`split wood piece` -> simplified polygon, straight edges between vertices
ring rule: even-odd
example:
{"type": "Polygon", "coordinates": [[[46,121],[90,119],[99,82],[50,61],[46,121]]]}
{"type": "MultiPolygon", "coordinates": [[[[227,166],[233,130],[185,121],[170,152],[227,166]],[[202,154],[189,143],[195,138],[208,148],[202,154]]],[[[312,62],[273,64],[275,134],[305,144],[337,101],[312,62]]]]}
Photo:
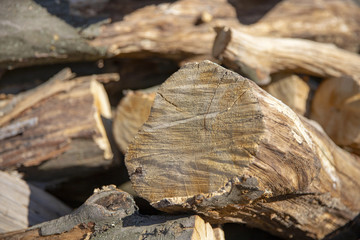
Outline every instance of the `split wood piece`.
{"type": "Polygon", "coordinates": [[[125,154],[128,146],[128,145],[133,139],[142,125],[145,123],[148,118],[155,96],[155,92],[151,93],[147,93],[140,91],[128,91],[124,98],[122,99],[117,108],[113,122],[113,134],[116,142],[120,150],[125,154]]]}
{"type": "Polygon", "coordinates": [[[317,121],[323,127],[325,131],[335,143],[359,154],[360,154],[360,80],[356,80],[349,78],[342,78],[340,79],[330,79],[324,80],[316,91],[312,103],[311,118],[317,121]]]}
{"type": "Polygon", "coordinates": [[[298,76],[293,74],[286,74],[280,73],[272,76],[272,82],[268,85],[263,88],[265,90],[269,93],[276,98],[280,100],[292,109],[292,110],[301,115],[304,115],[307,111],[307,104],[310,91],[310,88],[308,84],[298,76]]]}
{"type": "Polygon", "coordinates": [[[5,232],[23,229],[36,224],[54,219],[70,213],[71,209],[54,197],[40,189],[27,183],[15,175],[0,171],[0,190],[1,188],[0,197],[0,232],[5,232]]]}
{"type": "MultiPolygon", "coordinates": [[[[353,1],[335,0],[331,1],[323,0],[316,1],[308,0],[289,0],[280,2],[271,9],[256,23],[246,26],[240,26],[241,30],[252,35],[263,36],[281,37],[300,38],[312,40],[319,42],[332,43],[341,48],[354,52],[358,52],[360,48],[360,9],[353,1]]],[[[238,4],[244,4],[242,2],[238,4]]]]}
{"type": "Polygon", "coordinates": [[[257,83],[261,85],[268,84],[271,80],[270,74],[282,71],[289,71],[297,73],[303,73],[320,77],[333,77],[338,78],[346,76],[356,79],[360,79],[360,57],[356,54],[340,49],[330,44],[318,43],[308,40],[281,38],[260,37],[252,36],[234,29],[223,27],[217,29],[217,36],[214,42],[213,51],[213,55],[222,60],[224,65],[236,71],[244,74],[257,83]]]}
{"type": "Polygon", "coordinates": [[[110,56],[138,58],[151,57],[155,56],[173,59],[177,61],[196,56],[207,56],[211,59],[211,50],[213,41],[216,35],[213,28],[220,20],[222,24],[231,25],[238,25],[235,9],[227,1],[223,0],[206,1],[202,0],[181,0],[173,3],[166,3],[144,7],[126,16],[123,21],[119,21],[101,26],[99,35],[94,40],[90,41],[91,45],[97,48],[101,47],[107,49],[107,55],[110,56]]]}
{"type": "Polygon", "coordinates": [[[106,123],[111,117],[111,112],[106,93],[102,85],[95,80],[95,76],[82,77],[69,80],[69,77],[58,77],[63,75],[70,76],[69,70],[63,70],[51,80],[35,89],[14,97],[8,104],[0,110],[6,114],[1,118],[0,139],[0,169],[13,169],[22,166],[26,167],[38,166],[45,161],[56,158],[56,161],[44,163],[40,166],[41,170],[51,170],[50,178],[60,175],[64,177],[71,171],[73,175],[78,176],[81,167],[88,169],[111,164],[112,153],[106,132],[106,123]]]}
{"type": "MultiPolygon", "coordinates": [[[[12,69],[16,67],[33,66],[33,65],[90,60],[95,60],[102,57],[101,50],[91,47],[87,41],[72,27],[60,19],[52,15],[45,9],[36,3],[36,1],[27,1],[22,4],[18,4],[12,1],[7,0],[2,2],[2,6],[0,9],[0,22],[7,23],[2,25],[2,31],[0,37],[0,68],[12,69]]],[[[65,8],[63,13],[67,11],[65,8]]]]}
{"type": "Polygon", "coordinates": [[[360,211],[360,192],[354,190],[360,188],[360,159],[339,148],[321,131],[310,124],[305,118],[301,118],[288,107],[258,87],[255,83],[240,76],[209,61],[205,61],[198,64],[188,64],[170,77],[158,90],[149,118],[130,145],[125,160],[134,189],[141,197],[146,199],[155,207],[166,212],[195,211],[213,223],[234,222],[242,222],[285,238],[291,237],[295,239],[320,238],[349,221],[360,211]]]}
{"type": "Polygon", "coordinates": [[[0,238],[5,240],[20,239],[52,239],[51,237],[62,239],[75,239],[81,234],[89,239],[112,239],[116,238],[125,239],[152,239],[209,240],[222,240],[215,237],[212,227],[198,216],[144,216],[137,213],[137,207],[132,197],[127,193],[118,190],[113,186],[107,186],[96,192],[78,209],[72,213],[61,218],[38,225],[24,231],[4,234],[0,234],[0,238]]]}

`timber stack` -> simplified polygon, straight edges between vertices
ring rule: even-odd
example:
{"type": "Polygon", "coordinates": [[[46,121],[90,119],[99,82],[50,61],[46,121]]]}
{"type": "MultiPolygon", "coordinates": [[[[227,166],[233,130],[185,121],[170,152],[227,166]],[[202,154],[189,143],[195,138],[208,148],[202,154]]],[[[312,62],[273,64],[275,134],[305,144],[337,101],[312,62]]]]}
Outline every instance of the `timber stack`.
{"type": "Polygon", "coordinates": [[[123,0],[67,1],[25,1],[21,4],[5,0],[0,9],[0,25],[4,27],[0,39],[0,185],[0,239],[199,239],[203,240],[263,239],[359,239],[360,209],[360,10],[357,0],[314,1],[286,0],[282,1],[180,0],[169,2],[158,0],[134,1],[123,0]]]}

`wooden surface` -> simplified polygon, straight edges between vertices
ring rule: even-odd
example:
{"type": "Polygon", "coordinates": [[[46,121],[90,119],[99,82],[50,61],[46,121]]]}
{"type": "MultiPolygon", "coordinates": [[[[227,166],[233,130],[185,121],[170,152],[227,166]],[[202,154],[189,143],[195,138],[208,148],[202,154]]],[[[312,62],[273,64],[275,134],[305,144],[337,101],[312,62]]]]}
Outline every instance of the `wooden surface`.
{"type": "Polygon", "coordinates": [[[335,143],[359,154],[360,154],[360,80],[354,80],[350,78],[343,78],[339,79],[330,79],[324,80],[316,91],[312,103],[311,118],[318,122],[323,127],[325,131],[332,139],[335,143]]]}
{"type": "Polygon", "coordinates": [[[253,35],[304,38],[322,42],[333,43],[342,48],[355,52],[359,51],[359,37],[360,27],[359,7],[349,0],[316,1],[306,0],[296,0],[286,1],[276,4],[277,0],[269,1],[243,2],[219,0],[181,0],[169,3],[159,0],[150,0],[138,2],[125,0],[119,1],[81,2],[59,3],[29,1],[20,5],[16,5],[10,0],[4,0],[1,14],[2,20],[10,23],[3,27],[3,35],[0,35],[0,66],[7,69],[19,67],[68,62],[85,61],[91,61],[115,56],[136,58],[141,57],[158,56],[181,61],[190,57],[201,56],[205,59],[211,59],[211,47],[215,34],[213,30],[214,26],[223,25],[235,27],[253,35]],[[55,27],[48,28],[49,24],[55,27]],[[27,25],[31,21],[31,26],[27,25]]]}
{"type": "Polygon", "coordinates": [[[157,5],[153,5],[142,8],[125,17],[123,21],[119,21],[101,26],[100,35],[90,42],[92,46],[106,48],[108,56],[139,58],[154,56],[173,59],[179,61],[189,57],[205,55],[211,59],[211,48],[215,33],[212,28],[217,20],[228,24],[232,23],[237,25],[236,13],[234,8],[224,0],[205,1],[201,0],[182,0],[172,3],[165,3],[157,5]]]}
{"type": "Polygon", "coordinates": [[[128,145],[133,139],[142,125],[144,124],[150,114],[151,107],[153,103],[155,97],[155,93],[147,93],[140,91],[133,91],[129,90],[126,94],[117,107],[113,122],[113,134],[117,144],[120,150],[125,154],[128,146],[128,145]]]}
{"type": "Polygon", "coordinates": [[[317,43],[312,41],[299,39],[256,37],[234,29],[226,28],[217,28],[217,36],[214,42],[213,51],[213,55],[221,60],[224,65],[231,69],[244,74],[259,84],[268,84],[271,80],[270,74],[282,71],[289,71],[297,73],[303,73],[320,77],[332,77],[337,78],[346,76],[355,79],[360,79],[360,71],[358,67],[360,64],[360,57],[356,54],[341,49],[329,44],[317,43]]]}
{"type": "Polygon", "coordinates": [[[360,8],[353,1],[345,0],[334,0],[330,1],[324,0],[315,1],[311,0],[289,0],[282,1],[277,4],[264,15],[259,21],[254,24],[239,27],[244,31],[250,34],[260,36],[282,37],[291,38],[299,38],[312,40],[325,43],[332,43],[341,48],[354,52],[358,52],[360,47],[359,43],[360,23],[360,8]]]}
{"type": "Polygon", "coordinates": [[[190,216],[174,216],[158,215],[152,216],[139,214],[133,198],[129,194],[116,189],[115,186],[106,186],[101,189],[96,190],[92,196],[80,207],[72,213],[63,217],[37,225],[27,230],[10,233],[0,234],[0,238],[8,240],[17,239],[80,239],[80,237],[87,239],[99,239],[103,240],[110,239],[155,239],[206,240],[221,240],[221,238],[216,238],[211,225],[196,215],[190,216]]]}
{"type": "Polygon", "coordinates": [[[282,237],[299,239],[314,238],[319,239],[352,219],[360,210],[360,193],[354,189],[359,189],[360,159],[339,148],[317,127],[297,115],[285,105],[265,92],[252,82],[209,61],[196,64],[188,64],[170,77],[159,89],[149,118],[129,147],[125,160],[133,186],[138,195],[146,199],[154,206],[167,212],[188,211],[195,211],[211,222],[242,222],[282,237]]]}
{"type": "Polygon", "coordinates": [[[18,176],[1,171],[0,172],[0,190],[1,188],[0,197],[0,233],[23,229],[36,224],[54,219],[67,214],[71,211],[71,209],[54,197],[42,190],[24,181],[18,176]]]}
{"type": "MultiPolygon", "coordinates": [[[[50,164],[48,169],[66,176],[65,172],[55,170],[85,166],[89,168],[98,166],[109,165],[112,159],[112,153],[105,129],[106,120],[111,118],[110,107],[106,93],[101,84],[96,81],[96,77],[91,76],[74,78],[69,70],[64,70],[49,81],[32,90],[18,95],[11,99],[0,111],[4,114],[0,122],[0,169],[13,169],[23,166],[27,167],[39,165],[45,161],[57,158],[57,163],[47,163],[40,168],[46,168],[50,164]]],[[[78,174],[80,169],[76,170],[73,174],[78,174]]]]}
{"type": "Polygon", "coordinates": [[[310,92],[310,88],[308,84],[303,80],[299,76],[290,74],[283,74],[275,74],[272,78],[273,81],[268,85],[264,86],[263,90],[265,90],[269,93],[276,98],[280,100],[292,109],[292,110],[301,115],[305,114],[307,110],[307,104],[310,92]]]}

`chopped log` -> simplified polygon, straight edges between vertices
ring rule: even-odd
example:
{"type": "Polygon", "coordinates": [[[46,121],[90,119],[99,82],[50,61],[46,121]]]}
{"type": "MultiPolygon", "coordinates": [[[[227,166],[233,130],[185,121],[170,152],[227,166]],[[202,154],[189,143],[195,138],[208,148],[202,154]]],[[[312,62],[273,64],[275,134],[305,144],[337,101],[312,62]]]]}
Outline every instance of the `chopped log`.
{"type": "MultiPolygon", "coordinates": [[[[330,1],[322,0],[318,1],[306,0],[289,0],[280,2],[271,9],[257,22],[248,26],[240,26],[242,30],[252,35],[263,36],[309,39],[314,41],[326,43],[332,43],[341,48],[357,53],[360,49],[360,9],[353,1],[335,0],[330,1]]],[[[239,4],[243,4],[241,1],[239,4]]]]}
{"type": "Polygon", "coordinates": [[[128,145],[133,139],[142,125],[146,122],[147,119],[150,114],[151,107],[153,103],[155,97],[155,93],[147,93],[139,91],[128,91],[125,97],[122,99],[117,108],[113,122],[113,134],[116,142],[120,150],[125,154],[128,146],[128,145]]]}
{"type": "Polygon", "coordinates": [[[166,212],[193,211],[203,216],[212,223],[237,222],[245,223],[285,238],[303,239],[312,238],[319,239],[352,219],[360,210],[360,192],[354,190],[360,188],[360,159],[339,148],[318,128],[296,114],[288,107],[258,87],[255,83],[217,65],[208,61],[186,65],[168,79],[158,90],[149,118],[130,145],[125,160],[134,189],[140,197],[147,199],[154,207],[166,212]]]}
{"type": "Polygon", "coordinates": [[[111,119],[111,112],[106,93],[102,85],[96,81],[96,77],[92,76],[69,79],[73,74],[67,69],[54,76],[51,80],[35,89],[20,94],[12,98],[1,110],[4,115],[0,120],[0,169],[13,169],[21,167],[39,167],[39,171],[50,170],[48,175],[34,173],[34,177],[44,177],[46,182],[50,179],[76,176],[81,172],[81,167],[90,171],[98,167],[110,165],[112,158],[112,153],[106,132],[106,119],[111,119]]]}
{"type": "Polygon", "coordinates": [[[177,61],[196,56],[207,56],[211,59],[211,51],[212,43],[216,35],[212,28],[220,21],[224,24],[238,25],[235,9],[225,0],[206,1],[200,0],[181,0],[173,3],[166,3],[148,6],[133,12],[132,14],[126,16],[123,21],[119,21],[101,26],[100,33],[94,40],[90,41],[91,45],[97,48],[106,48],[108,56],[144,58],[154,56],[173,59],[177,61]]]}
{"type": "Polygon", "coordinates": [[[312,103],[311,118],[317,121],[323,127],[325,131],[335,143],[359,154],[360,154],[360,80],[356,80],[349,78],[333,79],[324,80],[316,91],[312,103]]]}
{"type": "Polygon", "coordinates": [[[25,231],[4,234],[0,234],[0,238],[5,240],[20,239],[51,239],[54,237],[60,239],[76,239],[79,235],[88,239],[112,239],[116,238],[125,239],[154,239],[207,240],[216,240],[212,227],[198,216],[144,216],[137,213],[137,207],[131,195],[116,189],[114,186],[106,186],[101,190],[97,190],[81,207],[72,213],[63,217],[33,227],[25,231]]]}
{"type": "Polygon", "coordinates": [[[23,1],[19,4],[10,0],[3,0],[0,12],[0,22],[2,22],[2,32],[0,36],[0,68],[12,69],[16,67],[30,66],[34,65],[55,63],[88,60],[95,60],[101,58],[102,55],[100,51],[90,46],[86,40],[72,27],[63,21],[52,15],[34,1],[23,1]]]}
{"type": "Polygon", "coordinates": [[[360,79],[360,57],[356,54],[340,49],[330,44],[318,43],[307,40],[280,38],[260,37],[252,36],[234,29],[222,27],[217,29],[217,36],[214,42],[213,51],[213,55],[222,60],[224,65],[236,71],[244,74],[256,82],[261,85],[268,84],[271,80],[270,74],[282,71],[289,71],[297,73],[303,73],[315,76],[340,78],[346,76],[356,79],[360,79]]]}
{"type": "Polygon", "coordinates": [[[272,78],[273,81],[268,85],[263,88],[265,90],[269,93],[276,98],[280,100],[292,109],[292,110],[301,115],[304,115],[307,111],[307,104],[310,91],[309,85],[298,76],[291,74],[285,74],[279,73],[281,74],[275,74],[272,78]]]}
{"type": "Polygon", "coordinates": [[[54,197],[42,190],[32,185],[27,183],[15,175],[0,171],[0,190],[1,188],[0,197],[0,233],[5,232],[23,229],[36,224],[54,219],[70,213],[71,209],[54,197]]]}
{"type": "Polygon", "coordinates": [[[247,26],[238,23],[238,19],[258,17],[265,14],[274,3],[262,3],[259,9],[259,2],[245,4],[253,7],[244,9],[244,3],[239,3],[232,1],[233,5],[224,0],[205,1],[201,0],[182,0],[171,3],[161,3],[162,1],[151,0],[138,2],[128,1],[119,3],[115,2],[82,2],[80,8],[71,4],[59,3],[54,7],[52,3],[29,1],[25,4],[17,5],[9,0],[5,0],[0,13],[0,21],[8,23],[4,25],[4,33],[0,37],[0,68],[13,69],[13,68],[43,64],[95,60],[116,56],[123,57],[138,57],[159,56],[180,61],[187,58],[202,56],[206,59],[211,59],[211,47],[216,34],[212,31],[213,26],[223,25],[235,27],[249,33],[257,35],[305,38],[320,41],[334,43],[341,47],[355,51],[359,48],[360,27],[359,10],[351,1],[306,1],[294,0],[279,4],[272,10],[258,23],[247,26]],[[89,18],[87,12],[91,15],[98,13],[102,16],[110,16],[108,20],[89,18]],[[28,26],[28,21],[32,21],[32,25],[28,26]],[[89,6],[84,9],[83,4],[89,6]],[[151,3],[156,5],[146,6],[151,3]],[[54,28],[48,28],[49,24],[54,28]],[[74,28],[81,26],[78,30],[74,28]],[[72,16],[76,13],[77,17],[72,16]]]}

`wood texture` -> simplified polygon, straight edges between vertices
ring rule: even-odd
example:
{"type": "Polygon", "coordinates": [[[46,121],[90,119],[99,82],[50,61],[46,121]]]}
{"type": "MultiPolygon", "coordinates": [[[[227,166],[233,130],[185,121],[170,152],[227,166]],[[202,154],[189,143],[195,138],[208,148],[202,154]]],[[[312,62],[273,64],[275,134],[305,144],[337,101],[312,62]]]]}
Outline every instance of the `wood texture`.
{"type": "Polygon", "coordinates": [[[146,199],[154,206],[167,212],[188,211],[195,211],[211,222],[241,222],[264,230],[281,237],[299,239],[313,238],[319,239],[352,219],[360,210],[360,194],[354,189],[359,189],[360,159],[339,148],[317,127],[297,115],[288,107],[262,90],[254,83],[209,61],[186,65],[168,79],[159,89],[149,118],[129,147],[125,160],[134,189],[142,197],[146,199]]]}
{"type": "Polygon", "coordinates": [[[89,239],[99,239],[103,240],[112,239],[165,239],[196,240],[217,240],[214,235],[211,225],[196,215],[190,216],[144,216],[139,214],[133,198],[127,193],[118,190],[113,186],[106,186],[102,189],[97,190],[82,206],[72,213],[63,217],[33,227],[24,231],[4,234],[0,234],[0,238],[8,240],[17,239],[78,239],[82,238],[89,239]]]}
{"type": "Polygon", "coordinates": [[[0,190],[1,188],[0,197],[0,233],[23,229],[42,222],[51,220],[70,213],[71,209],[54,197],[42,190],[24,181],[18,176],[1,171],[0,172],[0,190]]]}
{"type": "Polygon", "coordinates": [[[234,8],[224,0],[205,1],[201,0],[182,0],[172,3],[165,3],[157,5],[153,5],[142,8],[125,17],[123,21],[116,22],[102,26],[100,34],[95,39],[91,41],[91,45],[98,48],[100,47],[107,48],[107,56],[145,58],[143,57],[155,56],[173,59],[179,61],[189,57],[205,55],[211,58],[211,48],[215,33],[212,28],[217,21],[228,24],[237,24],[236,13],[234,8]]]}
{"type": "MultiPolygon", "coordinates": [[[[69,79],[74,76],[68,70],[64,70],[48,82],[34,89],[14,97],[0,110],[4,115],[0,121],[0,169],[13,169],[23,166],[27,167],[36,166],[45,161],[57,158],[57,163],[51,163],[48,169],[55,170],[85,166],[89,168],[98,166],[109,165],[112,159],[112,153],[106,132],[104,122],[112,117],[106,93],[101,84],[96,81],[96,77],[92,76],[69,79]]],[[[61,171],[56,172],[60,173],[67,174],[61,171]]],[[[46,167],[47,163],[41,167],[46,167]]]]}
{"type": "Polygon", "coordinates": [[[312,104],[311,118],[315,120],[320,124],[335,143],[359,154],[360,154],[360,80],[356,80],[349,78],[344,78],[340,79],[330,79],[324,80],[316,91],[312,104]]]}
{"type": "Polygon", "coordinates": [[[71,26],[64,21],[52,15],[35,1],[28,1],[20,0],[16,2],[9,0],[3,0],[0,12],[0,21],[3,22],[0,37],[0,67],[10,70],[16,67],[34,66],[35,65],[67,62],[96,60],[102,56],[99,50],[90,46],[86,39],[81,36],[76,29],[71,26]]]}
{"type": "Polygon", "coordinates": [[[128,91],[124,98],[122,99],[117,108],[113,122],[113,134],[117,144],[120,150],[125,154],[128,146],[128,145],[133,139],[142,125],[146,122],[147,119],[150,114],[151,107],[153,103],[155,97],[155,93],[147,93],[139,91],[128,91]]]}
{"type": "Polygon", "coordinates": [[[271,9],[256,23],[246,26],[242,26],[241,29],[246,32],[253,35],[262,36],[297,38],[307,39],[319,42],[328,43],[332,43],[341,48],[354,52],[359,52],[360,22],[360,8],[353,1],[343,0],[320,0],[316,1],[308,0],[289,0],[282,1],[277,4],[271,9]]]}
{"type": "Polygon", "coordinates": [[[290,74],[275,74],[272,78],[273,81],[268,85],[266,85],[263,89],[269,93],[276,98],[280,100],[292,109],[292,110],[301,115],[305,114],[307,110],[307,102],[309,97],[310,89],[309,85],[303,80],[299,76],[290,74]]]}
{"type": "Polygon", "coordinates": [[[360,79],[360,71],[358,67],[360,64],[360,57],[356,54],[341,49],[329,44],[317,43],[312,41],[296,39],[261,37],[256,37],[234,29],[224,28],[217,28],[217,36],[214,42],[213,51],[213,55],[222,60],[224,65],[236,71],[244,74],[259,84],[268,84],[271,80],[271,74],[281,71],[289,71],[297,73],[303,73],[315,76],[340,78],[341,77],[350,77],[356,79],[360,79]]]}

